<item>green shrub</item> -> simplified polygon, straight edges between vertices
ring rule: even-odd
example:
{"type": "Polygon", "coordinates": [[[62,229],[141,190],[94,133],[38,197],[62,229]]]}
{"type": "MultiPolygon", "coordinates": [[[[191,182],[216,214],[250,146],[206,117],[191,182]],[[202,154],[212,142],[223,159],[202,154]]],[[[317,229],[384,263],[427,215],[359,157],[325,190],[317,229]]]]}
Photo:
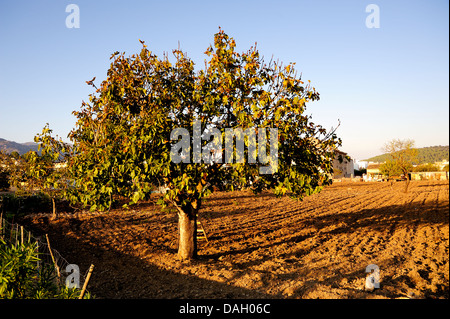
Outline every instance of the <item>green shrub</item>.
{"type": "Polygon", "coordinates": [[[36,282],[37,268],[37,264],[38,260],[37,253],[31,245],[9,245],[2,239],[0,239],[0,297],[9,299],[24,298],[34,290],[33,284],[36,282]]]}
{"type": "MultiPolygon", "coordinates": [[[[32,243],[28,243],[17,245],[8,244],[0,237],[0,298],[5,299],[78,299],[80,293],[79,289],[62,286],[58,285],[53,265],[42,263],[37,252],[36,245],[32,243]]],[[[83,298],[90,298],[89,293],[83,298]]]]}

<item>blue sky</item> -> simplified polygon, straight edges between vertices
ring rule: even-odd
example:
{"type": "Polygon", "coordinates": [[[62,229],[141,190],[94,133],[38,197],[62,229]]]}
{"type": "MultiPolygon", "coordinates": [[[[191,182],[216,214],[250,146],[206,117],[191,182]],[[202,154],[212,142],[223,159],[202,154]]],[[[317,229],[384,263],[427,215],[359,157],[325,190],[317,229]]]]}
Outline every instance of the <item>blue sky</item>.
{"type": "Polygon", "coordinates": [[[260,53],[268,60],[273,57],[285,63],[294,62],[303,79],[310,80],[321,96],[321,100],[308,105],[307,113],[312,114],[313,121],[327,128],[336,127],[338,120],[342,121],[337,133],[343,140],[342,150],[358,160],[379,154],[384,143],[394,138],[412,138],[418,147],[449,144],[449,1],[396,1],[361,0],[345,1],[137,1],[0,1],[0,137],[18,142],[32,141],[35,134],[40,132],[48,121],[54,132],[65,139],[76,122],[72,112],[80,109],[82,100],[86,100],[93,89],[84,82],[96,76],[96,84],[105,79],[110,62],[109,57],[115,51],[125,52],[130,55],[139,52],[141,46],[138,39],[144,40],[150,50],[159,55],[180,46],[197,65],[197,70],[203,68],[204,52],[211,43],[219,26],[237,41],[237,51],[245,51],[256,42],[260,53]],[[66,5],[76,4],[80,11],[80,28],[66,28],[66,5]],[[379,7],[380,28],[367,28],[366,19],[371,13],[366,13],[366,6],[373,3],[379,7]]]}

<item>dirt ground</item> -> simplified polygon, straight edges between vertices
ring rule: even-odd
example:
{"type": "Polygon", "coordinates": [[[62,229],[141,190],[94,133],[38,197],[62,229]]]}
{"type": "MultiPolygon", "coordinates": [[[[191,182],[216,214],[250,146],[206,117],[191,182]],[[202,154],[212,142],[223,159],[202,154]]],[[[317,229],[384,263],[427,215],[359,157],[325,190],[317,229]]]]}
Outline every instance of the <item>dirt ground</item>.
{"type": "Polygon", "coordinates": [[[388,183],[384,182],[362,183],[336,183],[301,202],[287,198],[277,198],[269,192],[256,196],[248,191],[223,193],[217,192],[208,197],[199,215],[210,241],[199,241],[199,259],[189,262],[177,261],[177,217],[174,211],[161,212],[159,206],[147,203],[126,211],[120,210],[102,213],[86,213],[65,214],[53,221],[46,215],[30,215],[23,222],[37,234],[48,233],[53,246],[71,263],[78,264],[83,274],[93,263],[95,267],[88,289],[98,298],[382,298],[449,298],[449,181],[412,181],[407,194],[403,193],[404,182],[388,183]],[[370,292],[364,290],[367,265],[376,264],[380,271],[380,288],[370,292]]]}

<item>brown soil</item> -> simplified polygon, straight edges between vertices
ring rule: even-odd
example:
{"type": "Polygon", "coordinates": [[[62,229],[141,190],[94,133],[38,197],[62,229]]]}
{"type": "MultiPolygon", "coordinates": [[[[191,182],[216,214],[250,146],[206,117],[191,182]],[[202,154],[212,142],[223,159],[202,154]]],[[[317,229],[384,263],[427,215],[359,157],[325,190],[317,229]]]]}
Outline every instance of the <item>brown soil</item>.
{"type": "Polygon", "coordinates": [[[301,202],[287,198],[277,198],[269,192],[256,196],[247,191],[225,193],[217,192],[207,198],[199,215],[208,235],[209,242],[199,241],[199,259],[189,262],[177,261],[177,217],[174,211],[161,213],[159,206],[150,203],[141,205],[127,211],[117,210],[106,213],[86,213],[66,214],[54,220],[42,215],[31,216],[23,221],[36,232],[48,233],[53,246],[70,262],[78,264],[83,273],[94,263],[95,267],[88,289],[98,298],[404,298],[413,296],[417,298],[449,298],[449,185],[448,181],[412,181],[407,194],[403,193],[403,182],[394,183],[392,187],[386,183],[337,183],[301,202]],[[364,290],[366,267],[371,264],[379,266],[381,279],[380,288],[370,292],[364,290]]]}

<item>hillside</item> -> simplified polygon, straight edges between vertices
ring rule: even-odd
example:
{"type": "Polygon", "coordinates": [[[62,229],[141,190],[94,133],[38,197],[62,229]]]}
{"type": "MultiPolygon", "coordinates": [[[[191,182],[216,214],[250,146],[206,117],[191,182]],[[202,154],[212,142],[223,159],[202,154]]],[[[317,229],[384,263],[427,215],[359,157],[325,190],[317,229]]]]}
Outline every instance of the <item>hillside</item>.
{"type": "Polygon", "coordinates": [[[38,151],[38,144],[33,142],[22,143],[18,143],[13,141],[9,141],[2,138],[0,138],[0,151],[2,151],[8,153],[8,154],[15,151],[22,155],[26,153],[31,150],[36,151],[38,151]]]}
{"type": "MultiPolygon", "coordinates": [[[[418,151],[417,160],[414,164],[418,164],[431,163],[442,161],[444,159],[449,160],[449,146],[429,146],[431,147],[417,148],[418,151]]],[[[390,158],[388,154],[383,154],[377,156],[366,159],[366,161],[377,162],[383,162],[390,158]]]]}

